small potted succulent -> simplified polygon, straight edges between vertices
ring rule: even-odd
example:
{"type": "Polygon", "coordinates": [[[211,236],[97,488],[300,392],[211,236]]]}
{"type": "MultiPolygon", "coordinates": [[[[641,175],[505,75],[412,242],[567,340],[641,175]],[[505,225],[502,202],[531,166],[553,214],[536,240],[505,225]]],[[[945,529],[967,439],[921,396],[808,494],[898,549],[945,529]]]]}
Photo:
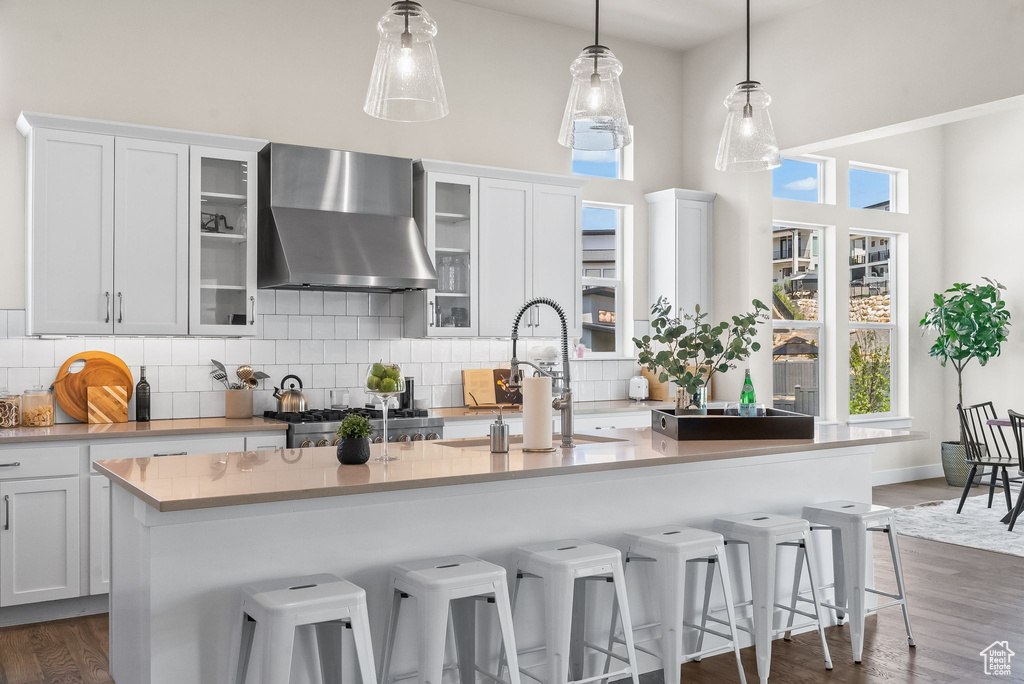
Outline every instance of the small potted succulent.
{"type": "Polygon", "coordinates": [[[369,460],[370,450],[369,436],[371,432],[371,425],[368,419],[362,416],[351,414],[344,418],[337,432],[341,440],[338,444],[337,451],[337,458],[342,465],[357,465],[364,464],[369,460]]]}

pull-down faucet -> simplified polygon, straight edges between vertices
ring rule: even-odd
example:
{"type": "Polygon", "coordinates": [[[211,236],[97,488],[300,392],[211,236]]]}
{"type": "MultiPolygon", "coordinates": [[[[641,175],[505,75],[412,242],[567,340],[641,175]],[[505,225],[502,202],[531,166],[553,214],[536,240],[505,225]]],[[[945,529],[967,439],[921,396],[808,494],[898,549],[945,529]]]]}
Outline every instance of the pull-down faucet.
{"type": "Polygon", "coordinates": [[[561,394],[552,400],[552,407],[560,411],[561,433],[561,448],[574,448],[573,435],[574,430],[573,415],[573,401],[570,383],[570,368],[568,346],[568,329],[564,311],[558,303],[546,297],[537,297],[526,302],[517,313],[514,319],[511,336],[512,342],[512,356],[510,364],[510,389],[519,389],[522,384],[523,375],[519,365],[528,365],[542,375],[550,377],[561,386],[561,394]],[[552,307],[560,318],[561,330],[562,368],[561,373],[544,370],[531,362],[518,360],[517,353],[518,330],[521,318],[528,309],[541,304],[552,307]]]}

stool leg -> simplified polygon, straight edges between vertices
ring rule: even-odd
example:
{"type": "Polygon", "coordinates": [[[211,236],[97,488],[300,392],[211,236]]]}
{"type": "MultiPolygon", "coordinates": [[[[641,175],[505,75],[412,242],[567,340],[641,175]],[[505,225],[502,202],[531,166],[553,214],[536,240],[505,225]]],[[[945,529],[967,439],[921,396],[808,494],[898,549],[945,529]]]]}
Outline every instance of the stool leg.
{"type": "Polygon", "coordinates": [[[569,680],[576,681],[583,678],[584,662],[584,638],[587,595],[589,581],[580,578],[575,581],[572,604],[572,616],[570,633],[569,668],[569,680]]]}
{"type": "Polygon", "coordinates": [[[323,684],[342,684],[342,636],[345,625],[339,621],[315,623],[317,647],[323,684]]]}
{"type": "Polygon", "coordinates": [[[370,628],[368,618],[367,606],[363,605],[353,611],[350,623],[361,680],[361,684],[377,684],[370,628]]]}
{"type": "Polygon", "coordinates": [[[390,677],[391,661],[402,599],[400,590],[394,589],[392,604],[384,634],[384,643],[382,647],[382,653],[379,677],[380,684],[387,684],[390,677]]]}
{"type": "MultiPolygon", "coordinates": [[[[609,636],[607,648],[608,652],[613,652],[615,647],[615,635],[618,628],[619,621],[618,606],[618,602],[613,599],[611,609],[611,618],[609,630],[609,636]]],[[[612,657],[606,654],[603,670],[604,674],[610,672],[612,665],[612,657]]],[[[600,680],[600,684],[608,684],[608,678],[600,680]]]]}
{"type": "Polygon", "coordinates": [[[419,681],[423,684],[442,684],[444,662],[449,613],[449,601],[446,595],[431,593],[421,597],[416,597],[418,602],[419,644],[418,662],[419,666],[419,681]]]}
{"type": "Polygon", "coordinates": [[[665,684],[679,684],[681,679],[681,662],[684,650],[682,642],[683,634],[685,581],[686,565],[685,560],[680,554],[673,554],[664,558],[659,558],[657,563],[661,580],[659,597],[661,602],[661,638],[664,679],[665,684]]]}
{"type": "Polygon", "coordinates": [[[977,465],[972,465],[969,472],[964,488],[956,513],[960,514],[967,498],[974,480],[978,467],[977,465]]]}
{"type": "Polygon", "coordinates": [[[568,678],[574,584],[574,580],[570,573],[553,571],[543,577],[545,622],[547,654],[547,684],[567,684],[568,678]]]}
{"type": "Polygon", "coordinates": [[[810,532],[804,534],[805,556],[808,575],[819,636],[822,644],[826,670],[832,670],[833,666],[824,631],[821,610],[820,584],[814,566],[816,558],[810,532]]]}
{"type": "Polygon", "coordinates": [[[866,546],[869,533],[864,525],[848,527],[841,536],[844,556],[844,574],[849,586],[848,602],[849,612],[849,622],[853,659],[855,663],[861,663],[863,655],[864,629],[866,613],[865,602],[866,572],[865,568],[867,551],[866,546]]]}
{"type": "Polygon", "coordinates": [[[847,615],[843,609],[847,607],[847,598],[845,570],[842,541],[842,533],[838,528],[831,529],[834,584],[834,604],[839,608],[835,611],[837,622],[840,626],[847,615]]]}
{"type": "Polygon", "coordinates": [[[898,535],[895,524],[894,514],[889,521],[887,535],[893,562],[898,593],[902,601],[901,607],[904,619],[909,644],[912,648],[916,646],[911,627],[908,605],[905,588],[900,553],[898,543],[898,535]]]}
{"type": "Polygon", "coordinates": [[[291,622],[280,620],[274,620],[267,623],[257,624],[257,632],[263,632],[263,638],[261,642],[261,684],[288,684],[290,677],[295,635],[295,625],[291,622]]]}
{"type": "MultiPolygon", "coordinates": [[[[506,641],[503,637],[499,652],[498,669],[497,675],[499,679],[502,678],[505,667],[509,666],[510,670],[514,670],[518,678],[519,672],[517,658],[515,660],[516,666],[509,665],[513,660],[513,655],[506,649],[506,641]]],[[[522,577],[520,572],[517,567],[516,574],[513,584],[511,596],[509,624],[510,628],[509,633],[511,633],[511,626],[514,620],[514,613],[518,598],[522,577]]]]}
{"type": "Polygon", "coordinates": [[[235,684],[245,684],[253,643],[256,622],[243,611],[240,611],[240,620],[232,626],[231,649],[229,669],[229,681],[235,684]]]}
{"type": "MultiPolygon", "coordinates": [[[[703,630],[706,626],[707,619],[715,574],[715,570],[716,558],[708,558],[702,614],[700,623],[701,629],[698,633],[695,650],[699,652],[703,650],[703,645],[705,633],[703,630]]],[[[699,662],[701,658],[694,658],[695,661],[699,662]]]]}
{"type": "Polygon", "coordinates": [[[794,576],[794,580],[792,588],[791,608],[787,620],[787,630],[784,634],[784,640],[791,641],[792,637],[792,628],[796,615],[795,610],[797,609],[800,589],[802,581],[802,574],[804,563],[804,559],[806,554],[804,548],[798,547],[796,553],[794,576]]]}
{"type": "MultiPolygon", "coordinates": [[[[732,583],[724,545],[717,548],[717,563],[722,584],[726,611],[733,643],[733,647],[740,679],[740,684],[746,684],[745,674],[741,660],[739,641],[739,632],[736,626],[735,611],[735,606],[732,591],[732,583]]],[[[705,617],[708,609],[705,605],[705,617]]]]}
{"type": "Polygon", "coordinates": [[[758,674],[761,684],[767,684],[770,671],[775,593],[775,570],[777,549],[774,542],[763,544],[748,543],[748,547],[753,607],[752,618],[758,674]]]}
{"type": "Polygon", "coordinates": [[[622,625],[631,674],[633,684],[639,684],[638,666],[634,643],[633,629],[628,604],[623,568],[621,564],[617,562],[612,571],[614,583],[615,599],[618,606],[622,625]]]}
{"type": "Polygon", "coordinates": [[[464,598],[451,601],[452,613],[452,618],[460,676],[460,684],[472,684],[476,678],[476,638],[476,600],[472,598],[464,598]]]}
{"type": "MultiPolygon", "coordinates": [[[[521,684],[517,650],[514,634],[513,617],[512,607],[509,601],[507,587],[502,586],[495,591],[495,602],[501,634],[502,647],[503,653],[507,654],[510,684],[521,684]]],[[[499,678],[501,677],[500,664],[503,661],[499,660],[499,678]]]]}

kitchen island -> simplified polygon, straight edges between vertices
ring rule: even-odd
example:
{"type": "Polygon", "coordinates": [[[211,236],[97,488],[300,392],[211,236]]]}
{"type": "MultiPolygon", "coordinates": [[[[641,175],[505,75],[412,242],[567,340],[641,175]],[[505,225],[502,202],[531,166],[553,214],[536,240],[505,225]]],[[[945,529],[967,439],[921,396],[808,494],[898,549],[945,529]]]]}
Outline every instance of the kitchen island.
{"type": "MultiPolygon", "coordinates": [[[[460,552],[509,566],[513,546],[571,536],[616,545],[625,531],[669,522],[708,526],[716,516],[758,510],[798,515],[804,504],[838,498],[871,501],[871,457],[875,445],[925,438],[922,432],[822,426],[813,440],[676,442],[646,429],[607,430],[579,436],[576,449],[524,454],[514,443],[509,454],[491,454],[484,439],[413,442],[392,449],[399,461],[339,467],[332,447],[105,461],[95,467],[112,481],[111,672],[116,680],[141,684],[228,681],[229,633],[239,586],[260,579],[329,572],[349,579],[367,590],[374,641],[378,649],[390,598],[387,593],[388,569],[396,562],[460,552]]],[[[541,645],[539,589],[525,589],[516,617],[516,634],[521,650],[541,645]]],[[[648,567],[627,571],[634,625],[655,621],[658,602],[644,590],[650,579],[648,567]]],[[[416,637],[410,619],[399,626],[393,673],[413,673],[416,637]]],[[[301,634],[293,669],[293,682],[318,682],[312,638],[301,634]]],[[[589,641],[608,631],[604,588],[594,586],[586,626],[589,641]]],[[[497,637],[491,614],[480,611],[479,645],[495,656],[497,637]]],[[[735,577],[746,577],[745,551],[730,546],[735,577]]],[[[819,560],[826,583],[831,581],[829,546],[823,534],[819,560]]],[[[778,601],[787,602],[792,576],[780,569],[778,601]]],[[[525,668],[543,663],[544,651],[532,651],[520,660],[525,668]]],[[[697,605],[697,576],[687,581],[690,607],[697,605]]],[[[588,676],[603,662],[603,656],[587,659],[588,676]]],[[[639,630],[638,643],[654,639],[656,630],[639,630]]],[[[640,669],[653,670],[658,662],[644,656],[640,669]]]]}

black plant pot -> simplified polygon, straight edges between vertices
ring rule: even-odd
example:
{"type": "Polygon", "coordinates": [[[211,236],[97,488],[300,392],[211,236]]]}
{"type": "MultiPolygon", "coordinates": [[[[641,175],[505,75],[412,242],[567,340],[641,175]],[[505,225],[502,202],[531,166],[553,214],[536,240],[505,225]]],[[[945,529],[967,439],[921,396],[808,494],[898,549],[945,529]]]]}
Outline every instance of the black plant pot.
{"type": "Polygon", "coordinates": [[[344,465],[360,465],[368,462],[370,455],[370,444],[368,438],[348,438],[342,439],[337,448],[337,457],[340,463],[344,465]]]}

